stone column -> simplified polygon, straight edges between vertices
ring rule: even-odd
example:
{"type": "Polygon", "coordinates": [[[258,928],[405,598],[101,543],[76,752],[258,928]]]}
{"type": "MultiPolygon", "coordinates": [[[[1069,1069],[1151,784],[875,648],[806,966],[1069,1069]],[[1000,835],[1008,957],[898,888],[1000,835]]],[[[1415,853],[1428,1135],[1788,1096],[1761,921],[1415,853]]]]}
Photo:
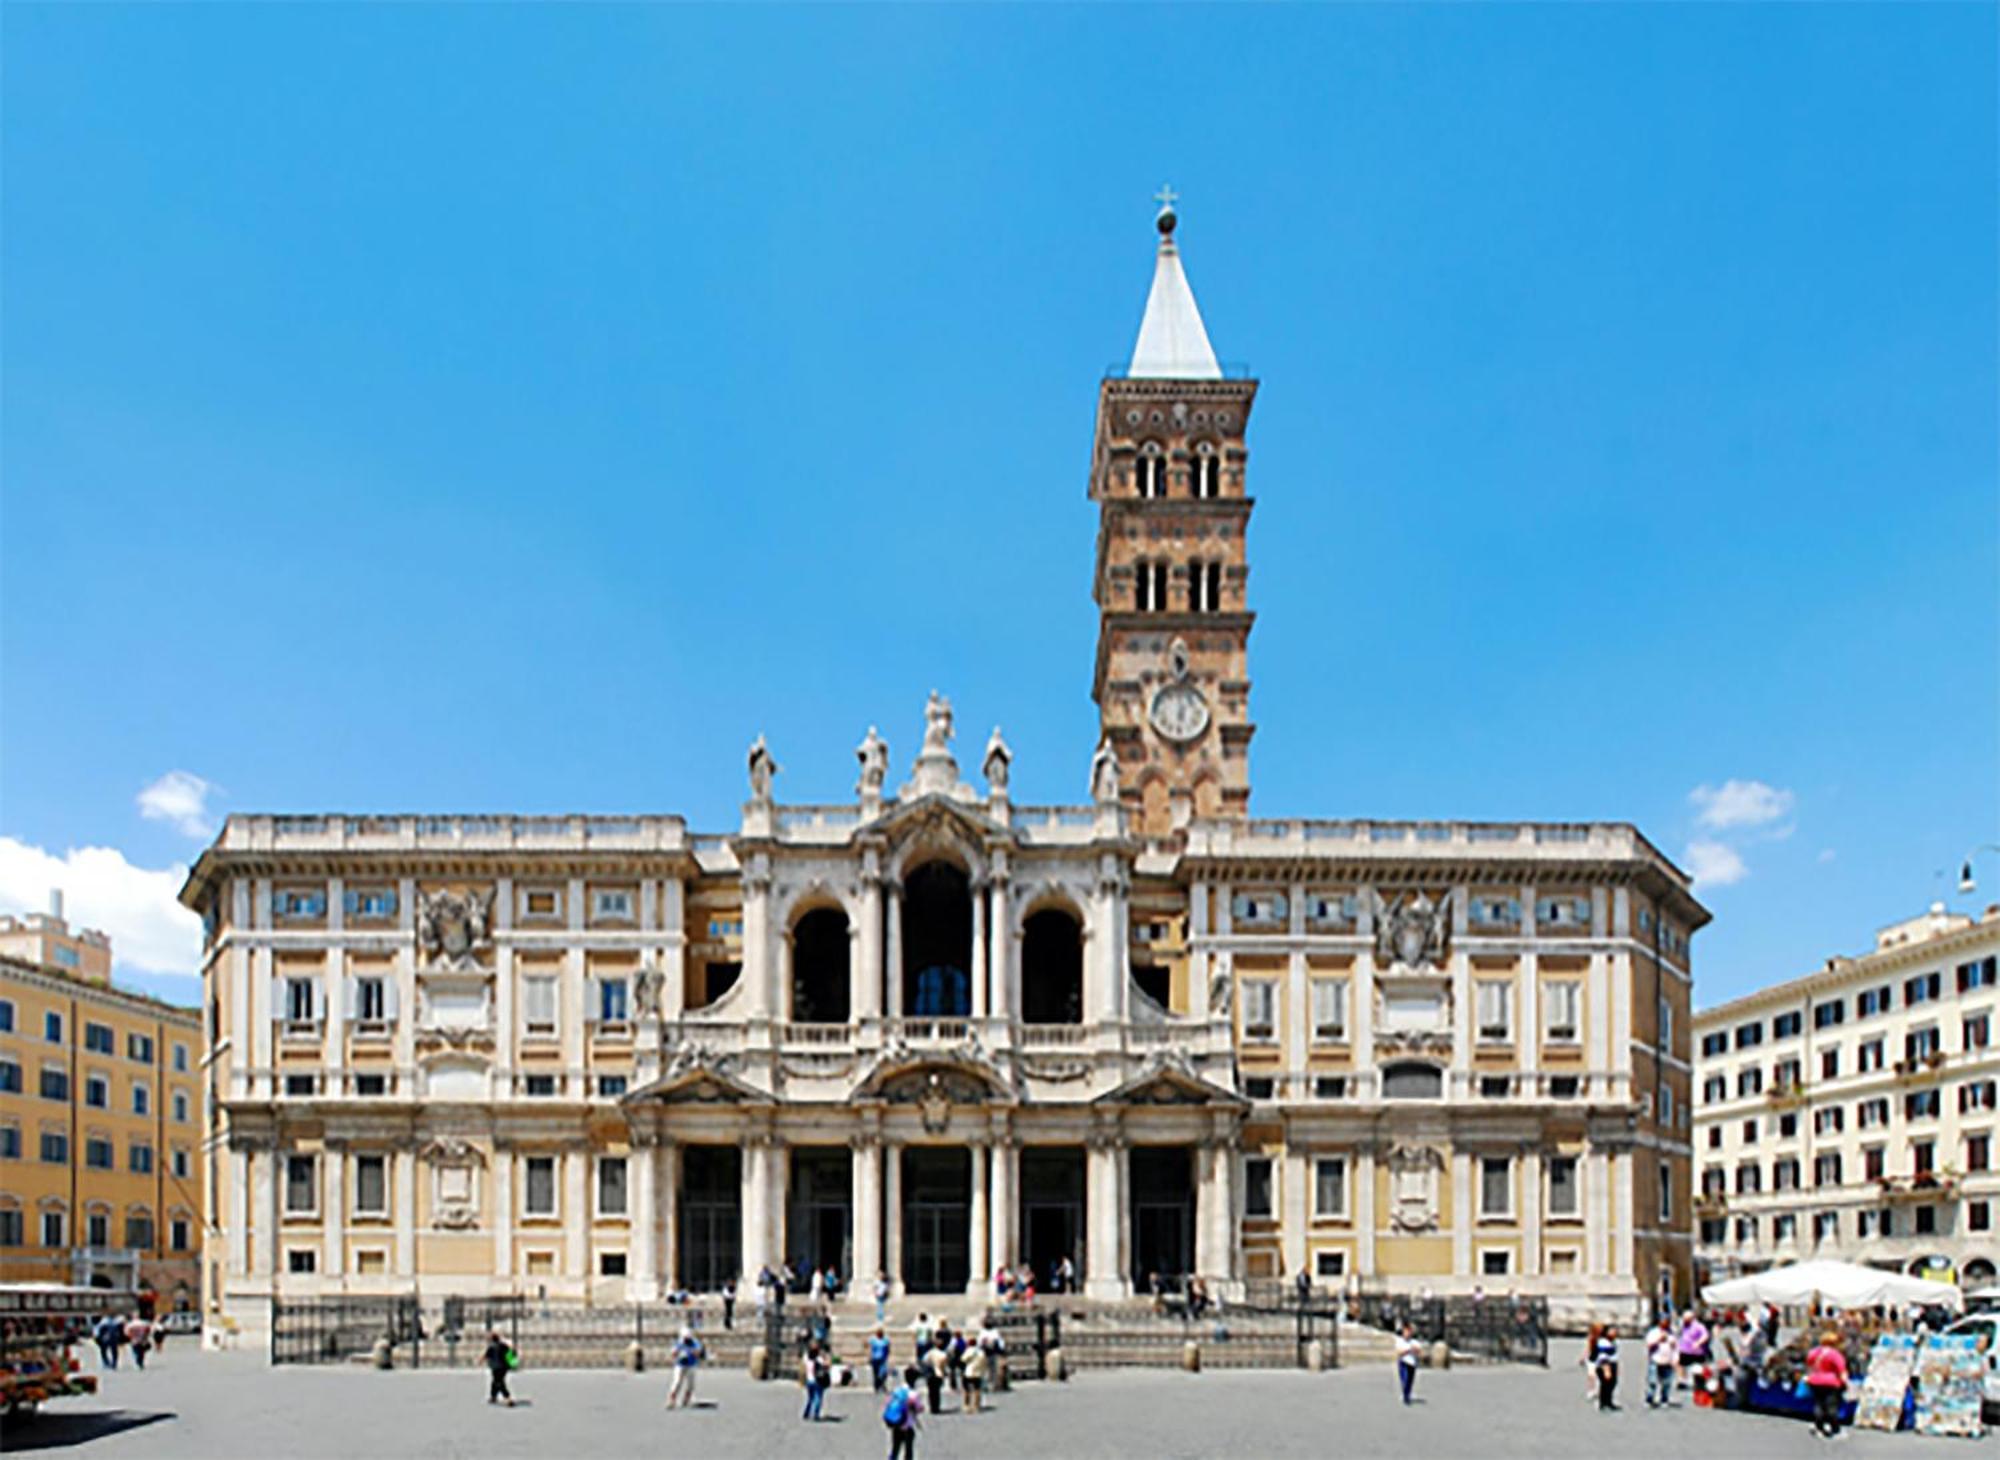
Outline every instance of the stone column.
{"type": "Polygon", "coordinates": [[[905,1013],[903,1002],[903,960],[901,927],[902,891],[900,883],[890,882],[886,884],[887,898],[886,923],[886,957],[883,971],[885,1012],[888,1017],[900,1019],[905,1013]]]}
{"type": "Polygon", "coordinates": [[[1199,1146],[1196,1162],[1196,1243],[1195,1268],[1201,1275],[1220,1277],[1224,1263],[1220,1246],[1222,1227],[1217,1215],[1217,1165],[1221,1153],[1219,1142],[1210,1137],[1199,1146]]]}
{"type": "Polygon", "coordinates": [[[417,1274],[416,1233],[416,1200],[417,1166],[414,1149],[406,1145],[398,1148],[393,1155],[393,1197],[395,1212],[395,1272],[400,1276],[411,1277],[417,1274]]]}
{"type": "Polygon", "coordinates": [[[745,1287],[753,1289],[759,1269],[767,1265],[775,1271],[778,1263],[769,1247],[770,1224],[769,1135],[766,1131],[747,1134],[741,1145],[744,1189],[741,1205],[742,1259],[745,1270],[745,1287]]]}
{"type": "Polygon", "coordinates": [[[671,1022],[680,1018],[685,1008],[687,941],[685,883],[676,878],[662,881],[661,930],[665,952],[662,968],[664,977],[660,1001],[660,1016],[663,1021],[671,1022]]]}
{"type": "Polygon", "coordinates": [[[1233,1139],[1224,1138],[1216,1148],[1215,1204],[1216,1216],[1220,1228],[1218,1276],[1225,1282],[1233,1282],[1236,1275],[1238,1222],[1236,1188],[1236,1153],[1233,1139]]]}
{"type": "Polygon", "coordinates": [[[572,1149],[561,1157],[563,1187],[561,1205],[564,1239],[563,1275],[583,1285],[586,1291],[590,1280],[590,1240],[592,1224],[588,1169],[591,1158],[584,1149],[572,1149]]]}
{"type": "Polygon", "coordinates": [[[662,1229],[659,1269],[660,1278],[669,1289],[678,1287],[680,1279],[680,1244],[679,1201],[682,1184],[683,1146],[678,1141],[666,1140],[660,1144],[658,1160],[660,1171],[658,1204],[662,1229]]]}
{"type": "Polygon", "coordinates": [[[1473,1271],[1473,1235],[1479,1208],[1479,1164],[1471,1153],[1462,1149],[1452,1152],[1448,1169],[1452,1186],[1453,1275],[1458,1278],[1469,1277],[1473,1271]]]}
{"type": "Polygon", "coordinates": [[[971,1172],[968,1294],[976,1296],[984,1292],[991,1276],[993,1266],[990,1238],[990,1182],[987,1147],[982,1143],[973,1143],[968,1148],[971,1172]]]}
{"type": "Polygon", "coordinates": [[[1356,1268],[1359,1279],[1370,1280],[1376,1275],[1376,1166],[1374,1149],[1365,1145],[1356,1150],[1354,1158],[1354,1178],[1349,1196],[1356,1241],[1356,1268]]]}
{"type": "Polygon", "coordinates": [[[649,1135],[635,1136],[628,1159],[631,1168],[629,1229],[631,1234],[628,1289],[631,1301],[644,1301],[653,1298],[657,1291],[656,1264],[656,1241],[658,1222],[656,1184],[657,1147],[649,1135]]]}
{"type": "Polygon", "coordinates": [[[514,1153],[512,1148],[496,1143],[492,1156],[491,1201],[494,1236],[493,1271],[509,1280],[506,1285],[511,1288],[516,1267],[513,1250],[514,1195],[513,1184],[514,1153]]]}
{"type": "Polygon", "coordinates": [[[1541,1151],[1531,1146],[1524,1150],[1521,1158],[1518,1197],[1522,1235],[1521,1273],[1525,1276],[1535,1276],[1541,1273],[1543,1186],[1541,1151]]]}
{"type": "Polygon", "coordinates": [[[344,1228],[346,1184],[346,1149],[336,1141],[325,1144],[322,1160],[322,1216],[323,1248],[320,1260],[320,1270],[325,1277],[338,1278],[344,1271],[344,1228]]]}
{"type": "Polygon", "coordinates": [[[1020,1149],[1010,1136],[1001,1132],[992,1148],[991,1205],[992,1256],[994,1265],[1005,1264],[1011,1268],[1020,1261],[1016,1231],[1018,1211],[1018,1168],[1020,1149]]]}
{"type": "Polygon", "coordinates": [[[1088,1235],[1084,1289],[1088,1296],[1114,1299],[1125,1294],[1127,1287],[1119,1244],[1123,1217],[1122,1165],[1125,1152],[1122,1138],[1113,1131],[1092,1131],[1087,1156],[1088,1195],[1087,1200],[1088,1235]]]}
{"type": "Polygon", "coordinates": [[[978,882],[971,887],[971,930],[970,1013],[972,1018],[982,1021],[986,1016],[989,1005],[987,986],[988,954],[985,917],[986,883],[978,882]]]}
{"type": "Polygon", "coordinates": [[[886,1197],[884,1216],[885,1229],[886,1267],[894,1294],[900,1295],[904,1290],[903,1263],[903,1240],[904,1236],[902,1183],[903,1147],[900,1143],[885,1143],[882,1154],[886,1165],[885,1181],[886,1197]]]}
{"type": "Polygon", "coordinates": [[[880,878],[873,870],[872,857],[862,876],[860,915],[852,943],[853,996],[852,1007],[856,1020],[872,1020],[881,1016],[883,991],[881,938],[882,900],[880,878]]]}
{"type": "Polygon", "coordinates": [[[1014,1017],[1013,983],[1013,947],[1008,908],[1008,881],[1005,871],[996,869],[991,886],[991,913],[989,931],[991,950],[989,961],[991,989],[991,1013],[997,1020],[1008,1021],[1014,1017]]]}
{"type": "Polygon", "coordinates": [[[779,1005],[776,997],[777,973],[771,924],[771,900],[772,878],[768,855],[753,852],[746,860],[741,876],[743,895],[743,967],[740,975],[744,990],[744,1019],[751,1020],[770,1019],[779,1005]]]}
{"type": "Polygon", "coordinates": [[[863,1132],[851,1138],[852,1170],[853,1269],[848,1287],[855,1296],[871,1295],[876,1274],[884,1269],[882,1246],[882,1144],[874,1132],[863,1132]]]}
{"type": "Polygon", "coordinates": [[[774,1256],[774,1263],[783,1261],[790,1256],[787,1243],[788,1231],[790,1169],[790,1148],[774,1135],[766,1151],[769,1223],[768,1249],[774,1256]]]}

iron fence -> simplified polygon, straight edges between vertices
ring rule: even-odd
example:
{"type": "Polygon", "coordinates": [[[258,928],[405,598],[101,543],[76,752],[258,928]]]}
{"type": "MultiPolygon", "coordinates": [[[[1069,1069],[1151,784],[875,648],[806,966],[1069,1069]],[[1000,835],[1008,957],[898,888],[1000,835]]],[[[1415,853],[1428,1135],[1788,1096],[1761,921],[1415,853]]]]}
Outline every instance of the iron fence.
{"type": "Polygon", "coordinates": [[[1360,1323],[1390,1332],[1400,1332],[1407,1323],[1416,1337],[1428,1343],[1443,1342],[1456,1353],[1504,1361],[1548,1365],[1548,1304],[1545,1298],[1498,1297],[1440,1297],[1365,1291],[1336,1300],[1360,1323]]]}
{"type": "Polygon", "coordinates": [[[635,1344],[645,1368],[665,1367],[682,1326],[697,1328],[714,1358],[741,1359],[757,1336],[754,1328],[727,1330],[700,1308],[663,1303],[602,1305],[539,1301],[516,1296],[419,1298],[412,1295],[279,1299],[272,1302],[271,1359],[274,1364],[340,1363],[371,1357],[378,1341],[387,1340],[396,1367],[473,1366],[481,1363],[489,1334],[498,1331],[531,1368],[617,1367],[628,1362],[635,1344]]]}

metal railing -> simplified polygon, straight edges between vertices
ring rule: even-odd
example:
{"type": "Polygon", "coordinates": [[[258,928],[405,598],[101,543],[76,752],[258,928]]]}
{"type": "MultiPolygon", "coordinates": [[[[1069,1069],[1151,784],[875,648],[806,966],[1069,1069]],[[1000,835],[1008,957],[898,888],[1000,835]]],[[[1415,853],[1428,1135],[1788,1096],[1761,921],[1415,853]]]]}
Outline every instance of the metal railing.
{"type": "Polygon", "coordinates": [[[1443,1342],[1456,1353],[1504,1361],[1548,1365],[1548,1303],[1546,1298],[1453,1296],[1429,1297],[1366,1291],[1328,1300],[1339,1305],[1354,1321],[1389,1332],[1400,1332],[1405,1323],[1424,1342],[1443,1342]]]}

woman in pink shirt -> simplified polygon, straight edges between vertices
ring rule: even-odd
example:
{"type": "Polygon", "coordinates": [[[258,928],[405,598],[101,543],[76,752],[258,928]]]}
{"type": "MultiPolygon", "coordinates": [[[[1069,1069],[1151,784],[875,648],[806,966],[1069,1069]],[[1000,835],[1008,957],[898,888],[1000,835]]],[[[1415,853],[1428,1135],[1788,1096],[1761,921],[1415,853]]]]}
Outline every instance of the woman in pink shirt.
{"type": "Polygon", "coordinates": [[[1841,1423],[1840,1412],[1849,1376],[1847,1362],[1834,1332],[1826,1331],[1808,1355],[1806,1381],[1813,1397],[1815,1430],[1829,1439],[1838,1435],[1841,1423]]]}

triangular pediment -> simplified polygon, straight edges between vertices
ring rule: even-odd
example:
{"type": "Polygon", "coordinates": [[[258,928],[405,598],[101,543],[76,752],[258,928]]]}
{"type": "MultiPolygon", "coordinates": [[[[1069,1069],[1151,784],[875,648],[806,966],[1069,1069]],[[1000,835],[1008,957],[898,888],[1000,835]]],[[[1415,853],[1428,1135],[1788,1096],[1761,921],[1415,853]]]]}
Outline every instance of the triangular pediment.
{"type": "Polygon", "coordinates": [[[628,1106],[651,1104],[732,1104],[769,1101],[770,1095],[727,1072],[706,1066],[694,1066],[677,1072],[671,1072],[628,1093],[620,1103],[628,1106]]]}
{"type": "Polygon", "coordinates": [[[1189,1105],[1247,1107],[1248,1102],[1234,1092],[1175,1065],[1161,1064],[1143,1071],[1101,1095],[1093,1103],[1105,1105],[1189,1105]]]}
{"type": "Polygon", "coordinates": [[[1011,840],[1011,832],[976,807],[943,793],[930,793],[889,807],[865,829],[899,843],[926,836],[961,841],[976,847],[995,837],[1011,840]]]}

